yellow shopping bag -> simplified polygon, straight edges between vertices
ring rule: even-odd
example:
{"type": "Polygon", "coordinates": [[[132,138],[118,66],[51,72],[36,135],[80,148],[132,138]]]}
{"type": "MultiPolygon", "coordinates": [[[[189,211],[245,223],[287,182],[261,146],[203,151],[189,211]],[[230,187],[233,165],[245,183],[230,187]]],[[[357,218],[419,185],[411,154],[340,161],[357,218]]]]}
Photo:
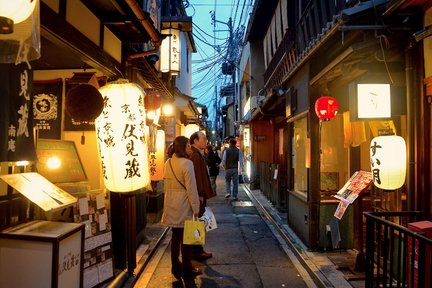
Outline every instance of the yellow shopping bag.
{"type": "Polygon", "coordinates": [[[190,220],[186,220],[184,224],[183,244],[194,245],[204,245],[205,243],[205,223],[202,221],[198,221],[194,219],[190,220]]]}

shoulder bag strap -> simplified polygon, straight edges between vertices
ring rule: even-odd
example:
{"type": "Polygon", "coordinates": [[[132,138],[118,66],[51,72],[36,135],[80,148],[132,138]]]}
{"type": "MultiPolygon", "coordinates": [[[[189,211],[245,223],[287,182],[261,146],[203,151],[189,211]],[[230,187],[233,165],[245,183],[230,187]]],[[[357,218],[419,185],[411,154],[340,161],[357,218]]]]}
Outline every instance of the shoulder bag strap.
{"type": "Polygon", "coordinates": [[[171,159],[168,160],[170,161],[168,161],[172,172],[175,178],[182,187],[186,190],[187,190],[184,184],[180,182],[178,178],[176,176],[173,170],[171,162],[171,159]]]}

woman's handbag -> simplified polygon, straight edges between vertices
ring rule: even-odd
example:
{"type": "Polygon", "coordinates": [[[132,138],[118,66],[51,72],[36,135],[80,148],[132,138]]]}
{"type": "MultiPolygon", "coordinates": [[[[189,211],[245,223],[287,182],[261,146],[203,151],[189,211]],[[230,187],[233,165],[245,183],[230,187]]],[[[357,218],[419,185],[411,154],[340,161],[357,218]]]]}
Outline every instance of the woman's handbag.
{"type": "Polygon", "coordinates": [[[183,244],[192,245],[204,245],[205,243],[205,224],[203,221],[199,221],[195,219],[195,217],[194,216],[192,220],[186,220],[184,224],[183,244]]]}

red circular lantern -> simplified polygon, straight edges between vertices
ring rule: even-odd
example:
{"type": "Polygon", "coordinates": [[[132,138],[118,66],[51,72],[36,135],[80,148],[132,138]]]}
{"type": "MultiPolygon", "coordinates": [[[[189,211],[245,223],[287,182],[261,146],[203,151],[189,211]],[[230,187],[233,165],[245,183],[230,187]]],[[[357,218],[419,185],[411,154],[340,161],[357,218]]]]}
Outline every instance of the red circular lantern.
{"type": "Polygon", "coordinates": [[[323,96],[319,98],[318,98],[316,102],[315,103],[315,111],[319,119],[326,120],[333,118],[337,115],[338,111],[338,103],[336,99],[330,96],[323,96]]]}
{"type": "Polygon", "coordinates": [[[146,110],[150,111],[151,110],[155,110],[161,107],[162,99],[158,90],[154,89],[145,89],[146,94],[144,100],[144,105],[146,109],[146,110]]]}

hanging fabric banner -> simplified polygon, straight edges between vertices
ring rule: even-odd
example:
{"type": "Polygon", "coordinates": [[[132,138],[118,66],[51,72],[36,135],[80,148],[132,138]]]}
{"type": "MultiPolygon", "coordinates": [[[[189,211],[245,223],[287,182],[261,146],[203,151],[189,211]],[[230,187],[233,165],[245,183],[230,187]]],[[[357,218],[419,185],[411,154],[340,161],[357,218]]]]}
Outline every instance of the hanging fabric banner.
{"type": "Polygon", "coordinates": [[[17,65],[11,64],[0,64],[0,70],[2,77],[0,77],[0,101],[3,105],[0,105],[0,161],[36,161],[36,154],[33,133],[33,127],[32,94],[33,73],[30,66],[26,63],[22,63],[17,65]]]}
{"type": "Polygon", "coordinates": [[[38,137],[46,139],[61,139],[61,122],[62,100],[62,93],[63,83],[62,78],[57,78],[59,79],[34,81],[33,84],[33,104],[34,126],[38,131],[38,137]]]}

